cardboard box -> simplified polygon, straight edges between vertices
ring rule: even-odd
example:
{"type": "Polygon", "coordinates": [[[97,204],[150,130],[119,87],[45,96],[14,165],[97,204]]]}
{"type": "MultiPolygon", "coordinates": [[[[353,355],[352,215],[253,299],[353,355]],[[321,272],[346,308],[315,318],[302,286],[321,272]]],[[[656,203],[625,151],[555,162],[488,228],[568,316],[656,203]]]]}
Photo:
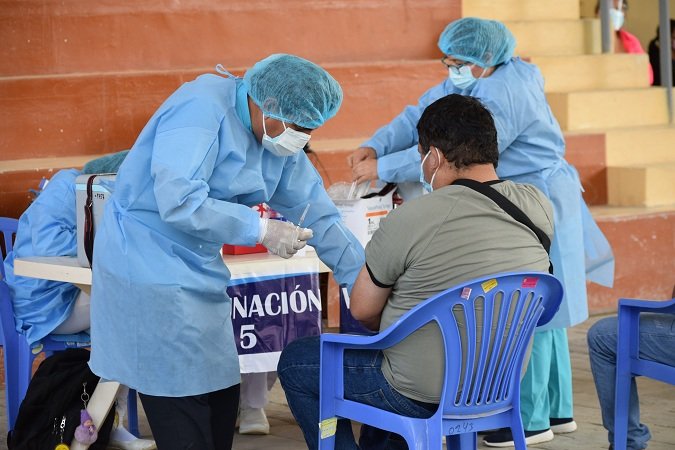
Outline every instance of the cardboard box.
{"type": "MultiPolygon", "coordinates": [[[[87,199],[87,182],[91,175],[87,174],[76,177],[76,206],[77,228],[77,260],[79,265],[83,267],[90,267],[86,254],[84,245],[85,229],[85,206],[87,199]]],[[[94,236],[103,217],[104,207],[107,200],[113,193],[116,174],[102,174],[95,176],[92,186],[92,207],[94,223],[93,224],[94,236]]]]}
{"type": "Polygon", "coordinates": [[[347,227],[365,248],[374,233],[379,227],[380,221],[387,216],[389,212],[393,209],[393,190],[382,190],[382,191],[369,194],[359,199],[351,200],[333,200],[340,212],[343,221],[347,227]]]}

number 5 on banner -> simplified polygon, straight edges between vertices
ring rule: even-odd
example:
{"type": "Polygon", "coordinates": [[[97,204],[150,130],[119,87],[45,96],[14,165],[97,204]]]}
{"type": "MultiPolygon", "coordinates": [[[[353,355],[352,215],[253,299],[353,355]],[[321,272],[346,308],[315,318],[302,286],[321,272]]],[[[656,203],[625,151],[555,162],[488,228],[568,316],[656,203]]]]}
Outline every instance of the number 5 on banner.
{"type": "Polygon", "coordinates": [[[240,326],[240,344],[242,349],[250,349],[254,347],[257,343],[257,339],[256,335],[251,331],[254,331],[254,324],[248,324],[240,326]],[[245,341],[248,340],[248,342],[245,341]]]}

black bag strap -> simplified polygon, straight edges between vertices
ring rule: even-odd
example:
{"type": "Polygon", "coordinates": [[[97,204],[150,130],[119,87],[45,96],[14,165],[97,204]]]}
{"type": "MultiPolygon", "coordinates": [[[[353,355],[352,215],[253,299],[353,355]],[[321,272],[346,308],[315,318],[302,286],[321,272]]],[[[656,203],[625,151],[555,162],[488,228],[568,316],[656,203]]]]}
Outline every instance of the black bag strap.
{"type": "MultiPolygon", "coordinates": [[[[457,179],[451,184],[456,185],[461,185],[480,193],[489,198],[500,207],[515,220],[531,229],[535,234],[550,257],[550,249],[551,243],[549,237],[540,228],[535,225],[525,213],[506,197],[488,184],[468,179],[457,179]]],[[[553,266],[550,260],[549,273],[553,274],[553,266]]]]}
{"type": "Polygon", "coordinates": [[[94,238],[94,224],[93,201],[93,183],[97,175],[91,175],[87,181],[87,196],[84,208],[84,247],[90,268],[92,267],[94,238]]]}

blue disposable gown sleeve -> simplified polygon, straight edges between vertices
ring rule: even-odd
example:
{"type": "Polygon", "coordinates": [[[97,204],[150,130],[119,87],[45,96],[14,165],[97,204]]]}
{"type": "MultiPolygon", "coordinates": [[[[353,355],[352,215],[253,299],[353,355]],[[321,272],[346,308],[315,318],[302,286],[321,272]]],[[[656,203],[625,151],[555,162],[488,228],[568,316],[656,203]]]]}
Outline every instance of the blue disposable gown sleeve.
{"type": "Polygon", "coordinates": [[[203,128],[195,126],[176,128],[170,128],[157,134],[153,146],[153,156],[151,166],[151,173],[154,184],[153,188],[161,218],[179,230],[212,242],[251,246],[256,244],[259,228],[259,216],[247,206],[216,199],[209,196],[210,187],[208,183],[218,159],[225,161],[220,164],[227,164],[227,157],[236,157],[233,152],[222,155],[217,131],[217,125],[203,128]]]}
{"type": "Polygon", "coordinates": [[[25,332],[30,345],[50,333],[69,316],[72,305],[80,289],[69,283],[14,275],[13,267],[14,258],[37,256],[73,256],[77,255],[75,192],[75,180],[80,171],[71,169],[61,171],[54,175],[45,189],[21,216],[13,250],[7,257],[5,262],[7,282],[10,287],[16,319],[17,330],[25,332]]]}
{"type": "Polygon", "coordinates": [[[269,202],[270,206],[292,222],[297,224],[306,206],[310,205],[302,227],[313,229],[313,238],[309,240],[309,244],[316,248],[319,257],[332,271],[338,283],[347,285],[350,291],[365,261],[364,248],[342,222],[339,212],[325,191],[321,178],[304,153],[287,158],[279,184],[269,202]]]}
{"type": "Polygon", "coordinates": [[[500,83],[494,83],[489,84],[490,88],[481,89],[477,93],[477,97],[492,114],[497,132],[498,150],[500,154],[510,146],[518,137],[522,132],[520,124],[521,122],[518,112],[515,108],[515,104],[509,96],[513,94],[507,86],[500,87],[500,83]]]}
{"type": "Polygon", "coordinates": [[[409,105],[396,117],[388,124],[378,129],[372,137],[361,145],[363,147],[370,147],[375,149],[378,158],[385,155],[409,149],[417,145],[418,137],[416,126],[425,108],[436,100],[452,92],[453,88],[448,80],[433,87],[423,94],[416,105],[409,105]]]}
{"type": "Polygon", "coordinates": [[[377,164],[378,178],[383,181],[395,183],[412,182],[420,182],[420,166],[421,160],[417,145],[408,149],[394,153],[389,154],[378,158],[377,164]]]}

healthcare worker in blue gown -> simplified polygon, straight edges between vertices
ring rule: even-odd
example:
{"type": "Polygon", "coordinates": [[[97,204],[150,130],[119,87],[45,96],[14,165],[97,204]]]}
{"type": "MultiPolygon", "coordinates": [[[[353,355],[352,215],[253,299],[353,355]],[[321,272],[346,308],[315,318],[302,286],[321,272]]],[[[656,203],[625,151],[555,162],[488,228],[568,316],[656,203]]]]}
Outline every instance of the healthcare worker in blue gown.
{"type": "Polygon", "coordinates": [[[231,275],[218,253],[223,243],[251,246],[258,242],[287,259],[309,242],[341,283],[352,285],[365,259],[362,247],[341,222],[339,212],[329,198],[318,174],[302,150],[313,131],[337,113],[342,101],[342,88],[324,69],[302,58],[278,53],[258,62],[240,80],[218,67],[219,74],[205,74],[181,86],[158,109],[142,131],[118,173],[114,195],[107,202],[102,225],[97,233],[94,247],[92,301],[92,355],[90,365],[96,375],[124,383],[138,391],[159,449],[231,449],[239,395],[240,372],[231,319],[231,301],[225,292],[231,275]],[[261,219],[251,207],[265,201],[290,221],[261,219]],[[295,226],[307,204],[311,204],[301,229],[295,226]]]}
{"type": "MultiPolygon", "coordinates": [[[[610,246],[592,217],[582,197],[582,189],[577,171],[564,159],[565,144],[561,130],[546,101],[543,78],[537,67],[512,56],[517,43],[509,30],[500,22],[475,18],[463,18],[449,24],[439,38],[438,45],[445,56],[441,61],[447,66],[449,78],[424,93],[416,106],[409,106],[388,124],[381,128],[348,158],[355,180],[360,182],[377,178],[389,182],[410,182],[419,180],[420,169],[416,125],[425,107],[439,98],[452,93],[472,96],[480,99],[493,114],[498,133],[499,159],[497,174],[501,178],[534,185],[550,198],[554,206],[555,234],[551,249],[554,274],[564,283],[565,295],[561,308],[553,320],[535,334],[533,351],[521,389],[521,411],[529,444],[553,439],[553,433],[570,432],[577,428],[573,420],[571,371],[566,329],[583,321],[588,317],[586,279],[608,286],[613,283],[614,261],[610,246]]],[[[512,441],[510,431],[486,436],[486,443],[505,445],[512,441]]]]}

